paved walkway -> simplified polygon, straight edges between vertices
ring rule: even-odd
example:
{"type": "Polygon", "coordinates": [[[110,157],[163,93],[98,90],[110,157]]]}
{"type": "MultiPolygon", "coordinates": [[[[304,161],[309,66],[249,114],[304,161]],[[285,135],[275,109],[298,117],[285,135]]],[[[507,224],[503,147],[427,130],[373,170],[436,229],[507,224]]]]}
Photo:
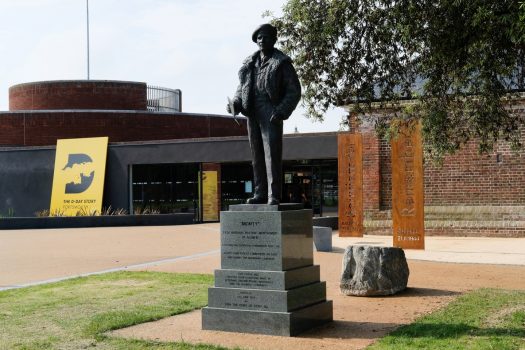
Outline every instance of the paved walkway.
{"type": "MultiPolygon", "coordinates": [[[[139,269],[179,262],[178,265],[183,266],[185,261],[199,259],[203,262],[202,268],[187,263],[189,271],[200,270],[211,273],[214,269],[219,267],[219,223],[182,226],[136,227],[64,229],[26,230],[10,230],[0,231],[0,289],[24,286],[52,281],[89,274],[124,269],[139,269]]],[[[515,265],[525,265],[525,238],[468,238],[426,237],[426,250],[406,250],[407,259],[442,262],[515,265]]],[[[392,238],[388,236],[375,236],[369,235],[362,238],[340,238],[335,231],[333,238],[334,252],[341,252],[347,246],[353,244],[365,244],[391,246],[392,238]]]]}
{"type": "MultiPolygon", "coordinates": [[[[428,236],[425,239],[425,250],[405,250],[407,259],[440,262],[485,264],[506,265],[525,265],[525,238],[510,238],[454,237],[428,236]]],[[[387,246],[392,246],[392,236],[377,236],[369,235],[362,238],[345,238],[333,236],[333,246],[342,248],[352,244],[363,244],[387,246]]]]}
{"type": "Polygon", "coordinates": [[[77,276],[116,270],[149,266],[212,254],[219,255],[219,247],[220,241],[218,224],[204,224],[202,225],[173,226],[58,229],[26,230],[8,230],[0,231],[0,290],[4,289],[48,282],[77,276]]]}

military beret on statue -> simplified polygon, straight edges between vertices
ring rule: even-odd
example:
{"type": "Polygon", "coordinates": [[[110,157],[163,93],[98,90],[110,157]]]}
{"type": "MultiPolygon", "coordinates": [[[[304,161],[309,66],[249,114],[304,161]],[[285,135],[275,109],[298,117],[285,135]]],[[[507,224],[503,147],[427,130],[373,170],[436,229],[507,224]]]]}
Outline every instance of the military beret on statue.
{"type": "Polygon", "coordinates": [[[261,31],[262,30],[267,32],[271,34],[274,38],[277,38],[277,29],[272,25],[267,23],[261,25],[253,32],[252,37],[252,41],[256,43],[257,41],[257,36],[260,30],[261,31]]]}

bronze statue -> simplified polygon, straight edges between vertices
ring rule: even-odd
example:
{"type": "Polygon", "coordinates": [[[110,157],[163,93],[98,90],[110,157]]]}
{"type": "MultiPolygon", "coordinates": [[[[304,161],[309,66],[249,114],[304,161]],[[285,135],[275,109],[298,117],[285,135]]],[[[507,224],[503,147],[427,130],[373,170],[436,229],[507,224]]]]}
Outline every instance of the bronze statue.
{"type": "Polygon", "coordinates": [[[282,148],[283,120],[288,119],[299,102],[301,95],[300,83],[290,57],[274,47],[277,40],[277,29],[270,24],[263,24],[252,33],[252,41],[259,45],[259,50],[246,59],[239,71],[240,83],[233,99],[233,112],[227,104],[227,111],[234,114],[241,113],[248,118],[248,133],[252,156],[252,162],[254,177],[254,196],[247,200],[247,204],[261,204],[266,203],[272,205],[279,204],[281,197],[282,171],[282,148]]]}

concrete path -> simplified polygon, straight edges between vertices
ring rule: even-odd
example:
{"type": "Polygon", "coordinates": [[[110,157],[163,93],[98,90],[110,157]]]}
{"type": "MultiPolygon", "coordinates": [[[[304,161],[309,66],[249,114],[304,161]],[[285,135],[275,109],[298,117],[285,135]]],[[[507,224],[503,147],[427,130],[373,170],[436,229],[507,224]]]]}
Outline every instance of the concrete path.
{"type": "MultiPolygon", "coordinates": [[[[439,262],[462,263],[508,265],[525,265],[525,238],[500,238],[468,237],[453,237],[427,236],[425,239],[425,250],[405,250],[407,259],[439,262]]],[[[362,238],[339,237],[334,234],[333,241],[333,247],[343,248],[349,245],[360,244],[387,246],[392,246],[392,236],[380,236],[368,235],[362,238]]]]}
{"type": "Polygon", "coordinates": [[[123,269],[151,266],[211,254],[219,255],[220,236],[218,223],[198,225],[145,227],[86,228],[78,229],[8,230],[0,231],[0,290],[55,281],[62,279],[123,269]]]}
{"type": "MultiPolygon", "coordinates": [[[[212,273],[213,269],[219,267],[219,248],[220,242],[219,223],[209,224],[178,226],[63,229],[27,230],[10,230],[0,231],[0,290],[10,288],[42,283],[89,274],[125,269],[143,269],[149,267],[177,263],[183,271],[186,264],[188,271],[212,273]],[[205,263],[197,264],[201,267],[183,262],[197,259],[205,263]]],[[[525,238],[470,238],[426,237],[426,250],[406,250],[407,259],[443,262],[516,265],[525,265],[525,238]]],[[[392,238],[388,236],[376,236],[368,235],[362,238],[340,238],[335,231],[333,238],[334,251],[342,251],[347,246],[353,244],[365,244],[391,246],[392,238]]]]}

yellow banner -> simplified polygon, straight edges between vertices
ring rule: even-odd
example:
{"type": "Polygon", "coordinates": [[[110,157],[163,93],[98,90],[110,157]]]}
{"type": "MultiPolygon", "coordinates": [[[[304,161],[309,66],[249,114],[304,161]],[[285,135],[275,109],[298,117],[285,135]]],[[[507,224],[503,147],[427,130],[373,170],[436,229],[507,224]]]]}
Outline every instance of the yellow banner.
{"type": "Polygon", "coordinates": [[[50,211],[50,215],[71,216],[100,215],[102,204],[108,141],[108,137],[100,137],[98,138],[89,138],[57,140],[57,144],[50,211]]]}
{"type": "Polygon", "coordinates": [[[203,221],[219,221],[218,195],[217,176],[217,171],[203,171],[202,180],[203,178],[203,186],[202,184],[203,192],[203,221]]]}

